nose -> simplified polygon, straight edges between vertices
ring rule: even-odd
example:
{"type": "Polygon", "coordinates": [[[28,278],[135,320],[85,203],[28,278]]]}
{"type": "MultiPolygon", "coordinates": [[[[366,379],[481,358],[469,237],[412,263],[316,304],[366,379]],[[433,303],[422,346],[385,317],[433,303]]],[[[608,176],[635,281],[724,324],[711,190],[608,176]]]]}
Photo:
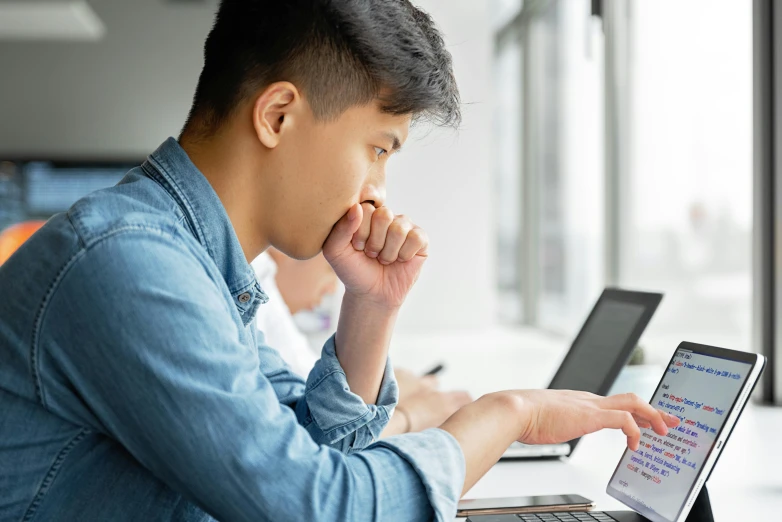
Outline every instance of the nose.
{"type": "Polygon", "coordinates": [[[364,187],[361,194],[361,203],[370,203],[376,208],[378,208],[385,205],[386,198],[385,174],[384,169],[376,169],[380,172],[373,172],[364,187]]]}

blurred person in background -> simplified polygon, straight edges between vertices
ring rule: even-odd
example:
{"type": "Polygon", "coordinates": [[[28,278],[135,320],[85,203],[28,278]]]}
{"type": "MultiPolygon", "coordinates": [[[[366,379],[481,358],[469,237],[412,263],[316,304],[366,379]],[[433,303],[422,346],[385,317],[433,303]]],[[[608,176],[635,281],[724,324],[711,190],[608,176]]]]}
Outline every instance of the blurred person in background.
{"type": "MultiPolygon", "coordinates": [[[[293,316],[299,312],[316,308],[326,296],[337,290],[339,280],[322,253],[308,260],[297,260],[289,257],[271,247],[253,261],[252,265],[261,286],[270,300],[259,312],[256,318],[259,334],[264,336],[265,342],[279,351],[282,357],[292,370],[303,377],[308,375],[319,358],[311,348],[308,339],[295,323],[293,316]]],[[[419,376],[404,368],[393,368],[399,390],[398,403],[388,424],[382,432],[382,437],[423,430],[441,425],[447,418],[461,407],[472,401],[468,393],[461,391],[441,391],[437,389],[438,382],[436,376],[419,376]]]]}

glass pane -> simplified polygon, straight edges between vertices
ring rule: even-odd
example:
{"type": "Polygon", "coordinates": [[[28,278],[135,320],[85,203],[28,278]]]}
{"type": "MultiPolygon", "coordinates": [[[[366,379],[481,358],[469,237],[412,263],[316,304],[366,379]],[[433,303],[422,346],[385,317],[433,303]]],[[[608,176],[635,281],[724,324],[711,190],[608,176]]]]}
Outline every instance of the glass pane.
{"type": "Polygon", "coordinates": [[[663,290],[665,297],[647,336],[653,359],[666,360],[679,341],[688,340],[750,350],[752,190],[752,3],[731,0],[631,1],[630,33],[632,37],[630,69],[630,168],[622,227],[620,275],[624,285],[663,290]]]}
{"type": "Polygon", "coordinates": [[[522,261],[520,256],[521,250],[522,221],[521,208],[522,184],[521,154],[522,144],[521,130],[522,124],[521,102],[522,96],[521,73],[522,59],[521,48],[517,38],[511,38],[497,52],[494,71],[495,85],[495,100],[493,120],[495,171],[496,216],[498,227],[498,253],[497,258],[499,311],[501,323],[518,323],[522,322],[521,279],[522,261]]]}
{"type": "Polygon", "coordinates": [[[510,22],[521,10],[523,5],[523,0],[491,0],[491,13],[493,26],[498,29],[510,22]]]}
{"type": "Polygon", "coordinates": [[[530,23],[529,38],[530,63],[525,73],[529,75],[531,108],[530,122],[531,166],[537,189],[537,204],[537,246],[539,302],[538,322],[541,327],[570,334],[578,327],[601,290],[603,282],[604,214],[603,133],[603,38],[598,19],[591,17],[589,0],[558,0],[548,2],[547,7],[536,12],[530,23]]]}

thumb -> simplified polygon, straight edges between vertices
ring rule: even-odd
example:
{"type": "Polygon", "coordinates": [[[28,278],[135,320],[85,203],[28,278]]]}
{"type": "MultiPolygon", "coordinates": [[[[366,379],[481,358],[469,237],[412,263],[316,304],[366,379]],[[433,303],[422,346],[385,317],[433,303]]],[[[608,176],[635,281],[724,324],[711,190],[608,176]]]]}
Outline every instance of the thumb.
{"type": "Polygon", "coordinates": [[[353,235],[357,232],[361,224],[363,216],[363,210],[360,204],[354,204],[348,211],[333,227],[323,246],[324,254],[328,255],[328,253],[338,251],[351,243],[353,235]]]}

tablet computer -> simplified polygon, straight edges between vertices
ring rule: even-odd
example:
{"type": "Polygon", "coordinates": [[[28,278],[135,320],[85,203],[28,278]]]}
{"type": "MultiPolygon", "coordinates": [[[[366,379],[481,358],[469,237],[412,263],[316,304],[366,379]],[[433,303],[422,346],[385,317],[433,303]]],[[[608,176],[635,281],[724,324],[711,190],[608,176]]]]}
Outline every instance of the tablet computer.
{"type": "Polygon", "coordinates": [[[652,398],[651,405],[676,416],[680,419],[679,427],[670,430],[667,436],[659,436],[650,429],[641,429],[641,445],[637,451],[626,450],[609,482],[607,493],[652,522],[684,522],[703,485],[708,478],[763,369],[765,358],[761,355],[684,342],[677,348],[652,398]]]}

